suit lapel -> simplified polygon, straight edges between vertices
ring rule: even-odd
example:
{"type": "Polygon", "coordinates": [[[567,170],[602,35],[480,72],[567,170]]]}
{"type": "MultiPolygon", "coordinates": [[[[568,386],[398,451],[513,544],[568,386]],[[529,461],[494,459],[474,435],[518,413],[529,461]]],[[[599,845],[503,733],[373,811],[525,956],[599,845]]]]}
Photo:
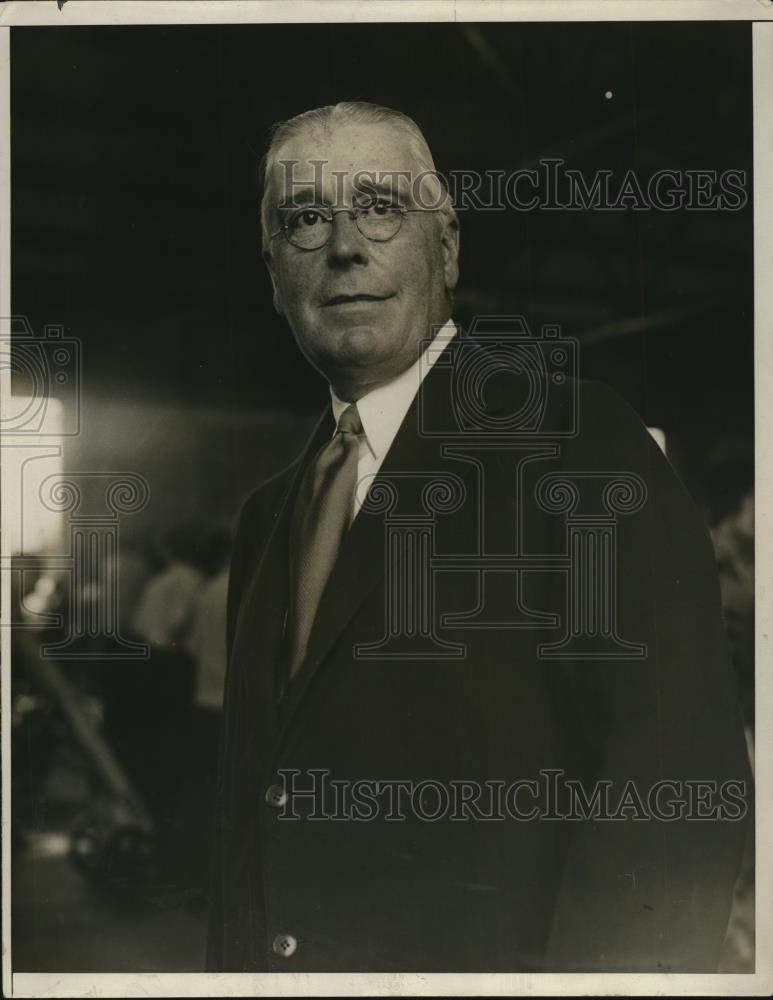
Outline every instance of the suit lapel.
{"type": "Polygon", "coordinates": [[[310,459],[333,430],[332,417],[327,408],[318,422],[302,455],[287,471],[285,486],[279,493],[271,516],[272,526],[255,571],[240,603],[235,633],[233,659],[246,665],[247,699],[250,704],[260,704],[272,717],[263,721],[272,728],[277,724],[276,707],[280,699],[283,681],[282,638],[284,619],[287,603],[289,572],[289,530],[294,500],[301,477],[310,459]],[[258,655],[264,666],[256,671],[253,666],[258,655]]]}

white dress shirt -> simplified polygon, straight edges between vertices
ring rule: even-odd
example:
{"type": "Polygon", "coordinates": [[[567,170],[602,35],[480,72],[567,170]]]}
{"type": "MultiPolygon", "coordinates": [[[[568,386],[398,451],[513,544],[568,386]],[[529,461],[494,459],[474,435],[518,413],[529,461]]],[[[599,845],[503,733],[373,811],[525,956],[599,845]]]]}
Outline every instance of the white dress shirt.
{"type": "MultiPolygon", "coordinates": [[[[423,380],[442,351],[458,332],[454,323],[450,318],[437,333],[432,342],[414,364],[388,383],[379,386],[357,400],[357,408],[364,432],[360,440],[357,475],[358,484],[363,486],[355,491],[352,516],[356,517],[371,485],[413,401],[423,380]]],[[[332,412],[337,426],[339,418],[350,403],[340,400],[331,387],[332,412]]]]}

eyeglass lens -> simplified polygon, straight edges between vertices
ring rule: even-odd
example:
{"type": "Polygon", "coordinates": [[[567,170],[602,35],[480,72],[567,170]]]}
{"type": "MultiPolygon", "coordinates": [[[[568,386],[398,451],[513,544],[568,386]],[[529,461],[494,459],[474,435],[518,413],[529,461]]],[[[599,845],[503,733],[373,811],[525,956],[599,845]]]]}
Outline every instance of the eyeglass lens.
{"type": "MultiPolygon", "coordinates": [[[[330,215],[316,208],[306,208],[294,212],[288,220],[285,230],[289,242],[302,249],[316,249],[325,245],[329,239],[332,231],[333,221],[330,215]]],[[[387,241],[396,235],[402,225],[402,212],[398,207],[378,205],[356,210],[355,221],[360,233],[369,240],[377,242],[387,241]]]]}

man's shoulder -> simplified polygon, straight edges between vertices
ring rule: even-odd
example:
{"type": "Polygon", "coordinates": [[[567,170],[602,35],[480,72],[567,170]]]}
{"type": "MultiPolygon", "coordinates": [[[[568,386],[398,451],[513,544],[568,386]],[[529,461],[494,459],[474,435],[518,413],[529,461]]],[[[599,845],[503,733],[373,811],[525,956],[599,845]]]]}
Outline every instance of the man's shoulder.
{"type": "MultiPolygon", "coordinates": [[[[504,439],[512,432],[514,439],[532,440],[557,447],[557,460],[563,468],[580,473],[637,473],[649,489],[687,499],[686,491],[670,462],[650,432],[642,416],[616,389],[599,380],[575,377],[553,378],[550,373],[521,371],[511,378],[491,379],[486,388],[486,414],[492,425],[505,428],[504,439]]],[[[503,456],[504,469],[508,463],[503,456]]]]}
{"type": "MultiPolygon", "coordinates": [[[[458,378],[454,393],[456,409],[469,395],[472,401],[467,407],[482,404],[476,401],[485,399],[485,414],[503,419],[510,416],[511,421],[502,425],[516,433],[531,433],[548,437],[555,436],[567,440],[584,434],[596,434],[617,428],[620,433],[637,435],[646,430],[643,420],[631,405],[618,392],[602,381],[524,367],[520,370],[511,370],[503,365],[498,373],[507,377],[486,377],[484,384],[477,386],[468,379],[458,378]]],[[[489,376],[498,372],[484,369],[482,375],[489,376]]]]}

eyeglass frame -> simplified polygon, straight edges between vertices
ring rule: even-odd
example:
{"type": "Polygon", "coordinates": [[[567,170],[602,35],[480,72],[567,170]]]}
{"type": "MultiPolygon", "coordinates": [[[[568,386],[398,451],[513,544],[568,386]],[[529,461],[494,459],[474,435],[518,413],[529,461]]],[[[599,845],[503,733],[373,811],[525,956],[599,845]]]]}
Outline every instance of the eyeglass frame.
{"type": "Polygon", "coordinates": [[[431,213],[442,211],[438,208],[409,208],[399,205],[389,207],[400,216],[400,223],[394,234],[384,239],[376,239],[363,233],[359,226],[358,221],[364,212],[373,207],[372,205],[363,205],[331,210],[324,206],[313,204],[303,206],[298,206],[295,211],[300,212],[310,209],[320,212],[326,212],[330,216],[324,220],[331,224],[327,237],[323,243],[315,247],[303,247],[291,241],[287,232],[288,228],[288,222],[283,223],[277,231],[269,235],[269,242],[282,233],[290,246],[305,252],[312,252],[323,249],[329,242],[333,232],[332,224],[336,215],[343,213],[348,214],[354,221],[359,234],[369,242],[378,243],[387,243],[396,237],[402,229],[404,219],[407,214],[424,212],[431,213]]]}

